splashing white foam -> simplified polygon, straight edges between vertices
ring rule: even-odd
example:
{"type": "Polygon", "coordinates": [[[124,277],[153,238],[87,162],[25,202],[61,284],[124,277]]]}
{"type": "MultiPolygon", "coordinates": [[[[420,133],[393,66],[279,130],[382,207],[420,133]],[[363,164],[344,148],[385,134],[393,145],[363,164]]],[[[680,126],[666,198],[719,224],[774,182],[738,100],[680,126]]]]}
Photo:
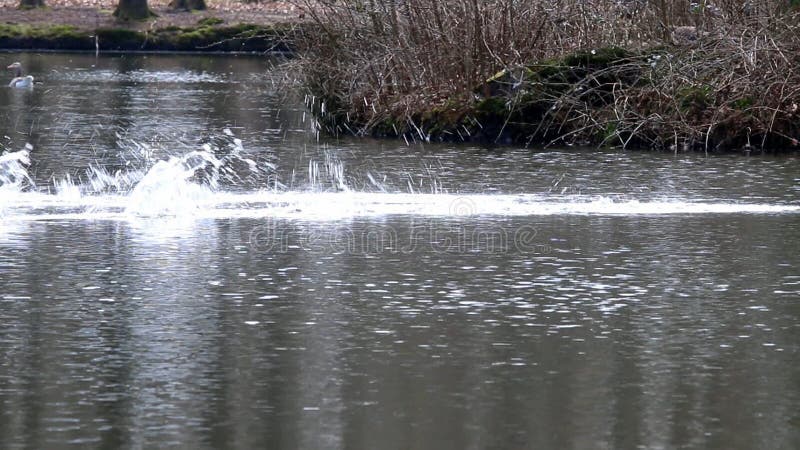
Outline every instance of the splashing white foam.
{"type": "Polygon", "coordinates": [[[536,194],[514,195],[486,194],[459,195],[455,194],[422,194],[363,192],[283,192],[265,191],[245,194],[217,194],[214,209],[204,212],[210,217],[281,217],[311,220],[337,220],[350,217],[404,215],[449,217],[469,220],[487,216],[585,215],[628,215],[759,214],[799,213],[800,206],[711,202],[689,202],[678,199],[648,202],[635,200],[621,201],[604,197],[573,197],[567,198],[536,194]]]}
{"type": "Polygon", "coordinates": [[[315,160],[309,160],[308,167],[308,188],[313,191],[325,191],[331,189],[339,191],[347,192],[351,191],[351,189],[346,176],[344,163],[331,153],[326,151],[324,155],[324,161],[321,163],[315,160]]]}
{"type": "Polygon", "coordinates": [[[0,154],[0,188],[7,190],[19,190],[27,185],[34,185],[25,167],[30,164],[29,150],[32,149],[28,143],[25,149],[15,152],[0,154]]]}
{"type": "Polygon", "coordinates": [[[28,143],[25,149],[16,152],[4,153],[0,155],[0,219],[9,214],[9,210],[13,203],[14,198],[27,186],[33,186],[34,184],[29,175],[26,166],[30,165],[29,151],[31,148],[28,143]]]}
{"type": "Polygon", "coordinates": [[[781,204],[763,204],[675,199],[644,201],[617,196],[567,196],[551,194],[523,194],[519,195],[423,193],[388,192],[387,187],[370,174],[368,178],[377,192],[362,192],[348,187],[343,164],[329,157],[323,164],[309,163],[309,189],[296,191],[274,188],[247,192],[231,192],[220,187],[220,179],[237,187],[244,174],[260,170],[254,161],[237,157],[241,141],[234,143],[228,156],[217,157],[209,147],[156,162],[149,170],[118,171],[112,174],[101,168],[92,167],[87,170],[88,181],[80,185],[68,176],[55,182],[55,194],[37,191],[25,168],[30,162],[28,150],[0,155],[0,188],[5,192],[0,197],[0,218],[28,221],[55,219],[82,220],[123,220],[167,217],[184,221],[202,218],[266,218],[279,217],[318,221],[397,215],[449,217],[465,220],[487,216],[584,215],[750,214],[771,214],[800,213],[800,206],[781,204]]]}
{"type": "Polygon", "coordinates": [[[197,211],[207,207],[211,204],[214,190],[218,187],[219,169],[222,165],[221,161],[208,151],[195,151],[181,157],[173,157],[157,162],[138,183],[127,198],[125,211],[140,216],[159,216],[164,215],[181,216],[192,215],[197,211]],[[193,181],[197,177],[206,177],[202,182],[193,181]]]}

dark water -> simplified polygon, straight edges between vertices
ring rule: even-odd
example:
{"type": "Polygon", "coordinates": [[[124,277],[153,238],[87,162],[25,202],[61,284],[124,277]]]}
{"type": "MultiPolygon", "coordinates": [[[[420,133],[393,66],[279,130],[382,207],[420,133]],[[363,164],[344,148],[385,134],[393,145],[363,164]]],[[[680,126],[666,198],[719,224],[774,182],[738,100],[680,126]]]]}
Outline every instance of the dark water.
{"type": "MultiPolygon", "coordinates": [[[[800,218],[800,160],[793,157],[711,157],[613,152],[506,150],[365,141],[317,140],[300,98],[274,82],[287,75],[263,58],[228,57],[32,55],[5,55],[9,63],[19,59],[41,83],[31,93],[0,89],[0,137],[9,153],[31,143],[29,172],[35,185],[0,192],[6,201],[34,202],[0,211],[0,448],[722,448],[797,448],[800,444],[800,218]],[[245,178],[224,178],[212,197],[270,187],[305,195],[295,214],[110,217],[93,215],[108,198],[123,205],[130,191],[108,189],[88,196],[94,203],[79,210],[56,192],[57,179],[89,184],[88,167],[102,167],[109,173],[147,172],[157,161],[209,145],[222,152],[231,138],[225,130],[242,141],[242,154],[267,170],[245,178]],[[527,210],[496,214],[398,212],[390,197],[374,196],[368,212],[321,217],[312,213],[340,207],[318,193],[347,191],[427,194],[428,198],[476,193],[469,208],[500,201],[494,194],[537,194],[544,204],[564,204],[567,212],[541,214],[527,210]],[[714,205],[770,204],[776,211],[703,212],[689,208],[698,203],[714,205]],[[608,208],[608,213],[569,209],[585,203],[608,208]],[[652,201],[664,201],[669,215],[647,209],[652,201]]],[[[244,201],[231,210],[249,210],[244,201]]]]}

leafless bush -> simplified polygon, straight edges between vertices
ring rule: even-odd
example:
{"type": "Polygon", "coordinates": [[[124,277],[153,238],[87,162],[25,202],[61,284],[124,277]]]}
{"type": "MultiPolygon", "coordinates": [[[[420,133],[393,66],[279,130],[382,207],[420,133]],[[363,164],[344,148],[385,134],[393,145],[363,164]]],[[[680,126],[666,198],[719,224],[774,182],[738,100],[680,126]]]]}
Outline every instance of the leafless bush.
{"type": "Polygon", "coordinates": [[[624,144],[630,139],[643,140],[645,144],[679,149],[689,147],[710,150],[714,148],[743,148],[748,149],[797,146],[800,133],[798,106],[800,98],[800,28],[797,15],[770,14],[758,16],[742,16],[742,21],[719,21],[713,29],[702,34],[694,45],[651,54],[645,62],[651,67],[643,67],[647,82],[621,89],[615,93],[614,104],[603,113],[592,112],[614,122],[615,136],[624,144]]]}
{"type": "Polygon", "coordinates": [[[784,102],[790,110],[797,96],[798,34],[796,18],[787,11],[792,0],[707,1],[661,0],[298,0],[314,26],[303,42],[301,67],[306,85],[321,99],[315,101],[317,111],[330,125],[355,134],[370,133],[377,124],[398,124],[431,111],[449,109],[456,115],[468,110],[475,102],[475,89],[497,72],[556,58],[581,50],[617,46],[664,59],[634,61],[646,81],[629,86],[622,83],[613,90],[613,103],[604,108],[581,106],[582,97],[565,94],[555,111],[569,105],[569,127],[560,122],[558,129],[577,137],[580,130],[595,131],[606,121],[614,121],[612,136],[630,143],[632,133],[639,138],[654,140],[668,132],[708,140],[711,128],[728,126],[719,120],[728,107],[745,111],[753,136],[774,129],[784,102]],[[674,48],[680,29],[689,34],[682,47],[674,48]]]}

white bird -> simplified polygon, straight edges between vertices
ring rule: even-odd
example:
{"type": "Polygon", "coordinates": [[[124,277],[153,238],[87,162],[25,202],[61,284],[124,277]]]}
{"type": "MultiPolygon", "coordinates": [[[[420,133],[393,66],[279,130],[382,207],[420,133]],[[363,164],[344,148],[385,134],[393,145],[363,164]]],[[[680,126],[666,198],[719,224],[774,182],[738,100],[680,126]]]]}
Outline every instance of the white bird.
{"type": "Polygon", "coordinates": [[[33,88],[34,77],[29,75],[24,77],[22,75],[22,67],[19,62],[15,62],[6,68],[14,71],[15,77],[11,81],[8,86],[14,88],[33,88]]]}

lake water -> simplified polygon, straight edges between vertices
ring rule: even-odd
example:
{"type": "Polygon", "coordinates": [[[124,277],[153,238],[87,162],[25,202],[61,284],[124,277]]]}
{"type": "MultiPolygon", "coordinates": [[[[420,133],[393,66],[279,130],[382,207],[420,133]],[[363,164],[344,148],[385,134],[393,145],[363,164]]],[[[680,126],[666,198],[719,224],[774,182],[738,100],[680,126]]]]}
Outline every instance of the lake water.
{"type": "Polygon", "coordinates": [[[800,158],[678,155],[653,153],[472,147],[399,142],[319,138],[303,104],[312,101],[282,87],[283,69],[264,57],[40,54],[1,54],[8,63],[18,60],[40,83],[31,91],[0,88],[0,397],[0,448],[513,448],[799,448],[800,437],[800,158]]]}

